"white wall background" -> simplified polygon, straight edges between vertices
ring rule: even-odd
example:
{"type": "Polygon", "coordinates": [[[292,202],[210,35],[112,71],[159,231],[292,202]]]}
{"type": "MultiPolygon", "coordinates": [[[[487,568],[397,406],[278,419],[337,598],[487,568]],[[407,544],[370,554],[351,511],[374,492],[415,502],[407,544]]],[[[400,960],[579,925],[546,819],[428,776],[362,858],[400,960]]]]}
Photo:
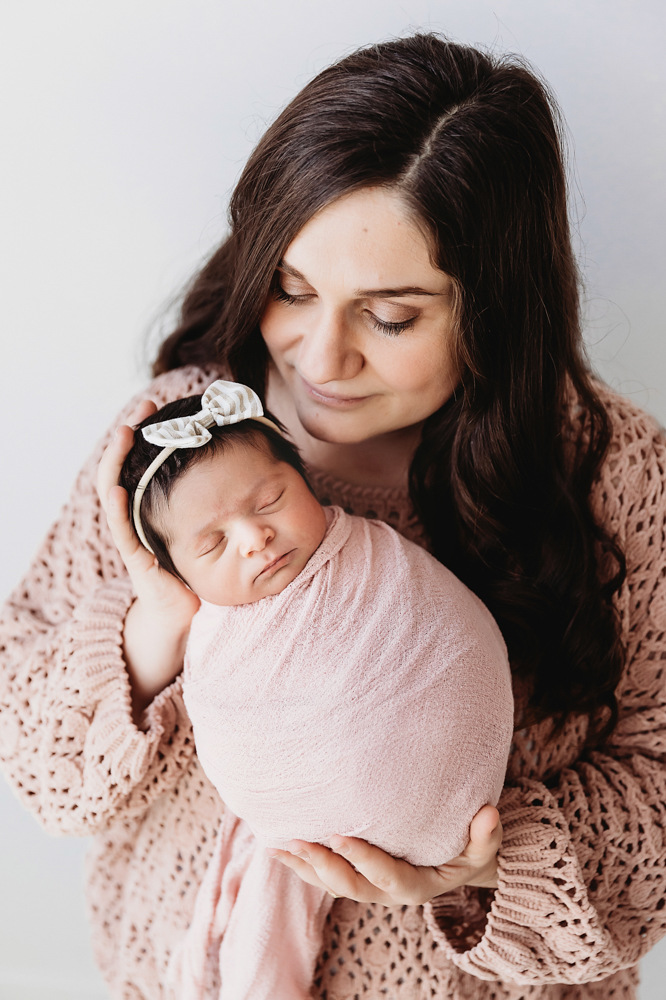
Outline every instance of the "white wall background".
{"type": "MultiPolygon", "coordinates": [[[[141,348],[147,327],[223,233],[227,197],[251,147],[269,119],[321,67],[357,46],[417,27],[441,29],[456,39],[519,52],[534,62],[558,93],[572,134],[579,191],[580,245],[590,299],[588,341],[601,374],[666,422],[666,351],[663,334],[666,209],[666,61],[664,57],[666,6],[658,0],[177,0],[4,0],[0,9],[1,202],[0,398],[7,429],[3,439],[3,488],[0,492],[0,598],[15,584],[66,496],[77,469],[114,414],[147,376],[141,348]]],[[[0,1000],[92,1000],[106,996],[90,957],[81,888],[82,842],[47,838],[4,786],[0,786],[0,1000]]],[[[641,1000],[664,1000],[666,944],[645,959],[641,1000]]]]}

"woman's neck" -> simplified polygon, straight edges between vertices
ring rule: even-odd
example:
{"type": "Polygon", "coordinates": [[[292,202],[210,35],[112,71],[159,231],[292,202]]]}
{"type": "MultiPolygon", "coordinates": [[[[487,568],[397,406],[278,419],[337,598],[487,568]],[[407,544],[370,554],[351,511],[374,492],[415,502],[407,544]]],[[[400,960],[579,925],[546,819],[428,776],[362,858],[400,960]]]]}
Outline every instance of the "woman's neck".
{"type": "Polygon", "coordinates": [[[301,424],[290,393],[280,378],[273,375],[268,382],[267,402],[268,408],[285,426],[307,465],[344,482],[357,486],[394,488],[407,487],[410,462],[421,437],[421,424],[411,426],[355,443],[340,444],[321,440],[312,436],[301,424]]]}

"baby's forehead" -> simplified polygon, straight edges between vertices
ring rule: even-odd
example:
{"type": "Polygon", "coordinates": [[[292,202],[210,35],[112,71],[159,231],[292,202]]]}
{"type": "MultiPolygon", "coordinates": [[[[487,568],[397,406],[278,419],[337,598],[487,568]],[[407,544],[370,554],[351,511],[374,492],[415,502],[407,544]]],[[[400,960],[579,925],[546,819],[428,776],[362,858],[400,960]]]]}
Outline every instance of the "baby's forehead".
{"type": "Polygon", "coordinates": [[[174,485],[165,515],[173,535],[182,533],[179,529],[188,526],[188,535],[191,524],[206,515],[220,519],[232,516],[250,509],[281,482],[291,469],[287,464],[276,459],[268,448],[257,447],[249,444],[234,442],[223,449],[213,449],[187,469],[174,485]]]}

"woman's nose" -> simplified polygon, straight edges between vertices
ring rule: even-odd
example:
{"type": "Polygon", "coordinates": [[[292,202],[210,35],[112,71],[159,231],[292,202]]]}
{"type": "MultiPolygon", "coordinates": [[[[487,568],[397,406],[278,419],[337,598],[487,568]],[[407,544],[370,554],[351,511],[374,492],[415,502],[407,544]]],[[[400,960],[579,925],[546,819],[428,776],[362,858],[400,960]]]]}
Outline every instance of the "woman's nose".
{"type": "Polygon", "coordinates": [[[269,524],[247,521],[239,527],[239,550],[241,555],[246,558],[251,556],[256,553],[260,552],[275,538],[275,532],[269,524]]]}
{"type": "Polygon", "coordinates": [[[297,359],[297,369],[304,378],[315,384],[322,385],[329,382],[351,379],[359,373],[364,363],[364,357],[343,313],[339,311],[322,310],[319,314],[305,330],[301,339],[297,359]]]}

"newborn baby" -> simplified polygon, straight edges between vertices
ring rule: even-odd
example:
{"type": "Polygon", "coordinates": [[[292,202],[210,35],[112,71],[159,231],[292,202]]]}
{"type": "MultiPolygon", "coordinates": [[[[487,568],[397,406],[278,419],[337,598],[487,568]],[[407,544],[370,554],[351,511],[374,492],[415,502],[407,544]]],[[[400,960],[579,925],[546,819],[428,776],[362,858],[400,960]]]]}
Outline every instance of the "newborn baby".
{"type": "Polygon", "coordinates": [[[143,422],[121,478],[133,499],[134,524],[141,539],[164,567],[181,578],[202,600],[193,622],[185,659],[183,690],[200,760],[226,806],[225,816],[185,942],[171,963],[171,981],[178,998],[219,996],[226,1000],[304,1000],[308,998],[323,925],[333,898],[269,857],[266,848],[284,848],[292,838],[326,844],[334,834],[359,837],[415,865],[438,865],[460,854],[467,843],[470,820],[485,803],[496,804],[502,787],[513,726],[513,705],[506,651],[499,629],[483,604],[438,561],[383,523],[350,516],[339,508],[322,508],[310,489],[298,453],[263,411],[257,396],[246,387],[219,380],[201,396],[173,402],[143,422]]]}

